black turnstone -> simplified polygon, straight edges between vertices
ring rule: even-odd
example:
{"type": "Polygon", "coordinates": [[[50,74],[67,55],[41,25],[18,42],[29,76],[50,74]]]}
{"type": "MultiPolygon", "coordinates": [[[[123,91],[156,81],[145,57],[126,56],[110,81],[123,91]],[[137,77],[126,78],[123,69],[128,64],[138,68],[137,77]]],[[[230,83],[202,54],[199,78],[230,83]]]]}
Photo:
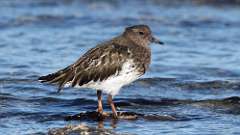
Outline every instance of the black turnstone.
{"type": "Polygon", "coordinates": [[[93,48],[88,51],[74,63],[63,69],[51,74],[44,76],[42,76],[38,79],[42,82],[45,82],[53,84],[57,84],[59,87],[59,91],[64,87],[89,88],[97,90],[98,104],[98,110],[99,114],[103,115],[102,101],[101,96],[103,92],[108,94],[108,102],[111,106],[114,118],[117,118],[117,112],[113,102],[112,97],[118,93],[122,86],[126,85],[134,81],[144,74],[149,67],[151,56],[150,43],[154,43],[163,44],[161,41],[153,37],[150,28],[146,25],[134,25],[136,26],[127,27],[124,32],[120,35],[106,42],[100,44],[93,48]]]}

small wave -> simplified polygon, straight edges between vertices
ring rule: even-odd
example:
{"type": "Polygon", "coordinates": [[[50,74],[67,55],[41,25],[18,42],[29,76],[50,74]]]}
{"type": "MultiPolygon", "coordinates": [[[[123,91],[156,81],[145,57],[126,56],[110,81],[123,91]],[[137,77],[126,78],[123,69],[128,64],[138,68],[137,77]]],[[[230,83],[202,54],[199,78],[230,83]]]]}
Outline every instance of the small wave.
{"type": "Polygon", "coordinates": [[[155,85],[160,86],[158,85],[164,86],[168,85],[172,83],[174,83],[178,81],[176,78],[162,78],[157,77],[153,78],[143,78],[136,81],[136,83],[139,83],[140,85],[149,86],[153,86],[155,85]]]}
{"type": "Polygon", "coordinates": [[[51,121],[59,120],[63,120],[66,115],[70,115],[68,113],[60,112],[59,113],[53,112],[55,113],[51,112],[26,112],[22,111],[20,112],[2,112],[0,118],[4,118],[17,117],[20,119],[25,120],[29,120],[27,121],[33,120],[38,122],[51,121]]]}
{"type": "Polygon", "coordinates": [[[209,90],[217,89],[222,90],[230,90],[228,89],[235,90],[240,90],[240,81],[238,80],[222,80],[204,81],[192,81],[182,80],[175,78],[159,78],[155,77],[157,78],[147,78],[141,79],[135,82],[142,85],[153,86],[161,87],[174,88],[180,88],[183,90],[204,90],[202,89],[209,90]]]}
{"type": "Polygon", "coordinates": [[[202,100],[193,102],[191,105],[199,107],[207,108],[212,111],[214,112],[221,113],[231,114],[238,115],[240,114],[240,97],[230,97],[228,98],[220,99],[216,99],[202,100]]]}
{"type": "Polygon", "coordinates": [[[6,94],[0,93],[0,102],[2,103],[4,101],[11,102],[9,101],[16,100],[14,101],[20,100],[20,99],[10,95],[11,94],[6,94]]]}
{"type": "Polygon", "coordinates": [[[158,100],[145,99],[141,98],[138,98],[134,99],[116,99],[115,102],[116,100],[116,105],[119,106],[129,106],[142,105],[157,106],[155,105],[159,106],[158,105],[162,106],[177,105],[184,103],[193,102],[190,100],[185,100],[169,99],[166,98],[158,100]]]}
{"type": "Polygon", "coordinates": [[[162,78],[158,77],[154,77],[156,78],[143,78],[138,81],[149,82],[168,82],[177,81],[177,79],[175,78],[168,78],[160,77],[162,78]]]}
{"type": "MultiPolygon", "coordinates": [[[[224,27],[228,27],[230,26],[235,27],[240,26],[240,22],[236,21],[225,21],[221,19],[215,18],[203,18],[205,17],[197,19],[191,20],[192,19],[178,20],[180,21],[176,22],[176,25],[180,25],[182,27],[195,27],[206,28],[210,27],[211,28],[224,27]]],[[[210,40],[215,40],[213,39],[212,39],[210,40]]],[[[207,36],[206,38],[208,38],[207,36]]]]}
{"type": "Polygon", "coordinates": [[[187,100],[179,99],[173,99],[163,98],[159,100],[147,99],[140,98],[132,99],[120,99],[122,98],[116,99],[116,104],[120,106],[126,106],[143,105],[155,106],[162,105],[173,105],[188,104],[199,103],[203,103],[210,102],[208,103],[216,102],[224,104],[239,104],[240,106],[240,97],[236,96],[232,96],[234,97],[230,97],[221,99],[211,99],[201,100],[197,100],[185,99],[187,100]]]}
{"type": "Polygon", "coordinates": [[[227,90],[227,89],[240,90],[240,82],[236,81],[226,81],[218,80],[214,80],[214,81],[198,82],[190,82],[176,83],[176,86],[181,88],[184,89],[192,90],[201,89],[205,89],[210,90],[214,89],[227,90]]]}
{"type": "Polygon", "coordinates": [[[16,84],[21,83],[26,83],[33,82],[35,81],[31,79],[17,78],[12,78],[6,77],[8,78],[0,78],[0,84],[7,83],[12,83],[16,84]]]}
{"type": "Polygon", "coordinates": [[[11,27],[17,27],[29,25],[36,25],[45,26],[52,27],[50,26],[57,27],[55,26],[62,27],[73,26],[75,22],[76,24],[77,22],[78,21],[73,21],[74,19],[78,19],[78,17],[73,15],[65,16],[67,15],[54,15],[42,14],[44,15],[30,16],[20,16],[11,20],[9,20],[6,22],[0,22],[0,28],[5,29],[11,27]],[[68,24],[71,23],[71,25],[68,24]],[[62,23],[59,23],[60,22],[62,23]]]}
{"type": "Polygon", "coordinates": [[[92,105],[96,105],[97,103],[97,101],[89,99],[82,98],[72,99],[54,98],[56,97],[32,97],[32,98],[25,101],[30,102],[34,103],[34,102],[44,105],[53,105],[53,104],[57,106],[65,107],[72,106],[81,106],[88,105],[88,106],[92,105]]]}
{"type": "Polygon", "coordinates": [[[240,5],[240,1],[238,0],[220,0],[222,1],[216,0],[200,0],[192,1],[190,0],[190,1],[195,3],[198,4],[203,4],[201,5],[205,4],[209,5],[207,4],[214,5],[221,5],[223,6],[226,5],[224,6],[229,5],[240,5]]]}
{"type": "Polygon", "coordinates": [[[17,69],[28,69],[30,67],[27,65],[14,65],[16,66],[12,66],[12,68],[17,69]]]}
{"type": "Polygon", "coordinates": [[[116,105],[120,107],[122,107],[126,106],[129,108],[139,106],[143,107],[144,106],[152,107],[154,108],[157,106],[161,107],[163,106],[182,107],[186,106],[186,105],[194,107],[201,107],[210,109],[211,111],[215,111],[220,113],[239,114],[240,114],[240,97],[236,96],[232,97],[231,97],[220,99],[213,99],[197,100],[193,100],[189,99],[185,100],[171,99],[162,99],[158,100],[146,99],[117,99],[116,101],[116,105]]]}

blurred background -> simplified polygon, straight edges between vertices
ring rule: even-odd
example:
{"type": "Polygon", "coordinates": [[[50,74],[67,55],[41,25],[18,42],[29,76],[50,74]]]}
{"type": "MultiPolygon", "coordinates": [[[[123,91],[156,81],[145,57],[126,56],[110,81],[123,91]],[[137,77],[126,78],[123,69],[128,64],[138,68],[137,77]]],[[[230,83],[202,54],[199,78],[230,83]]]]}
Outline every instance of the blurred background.
{"type": "MultiPolygon", "coordinates": [[[[97,121],[64,121],[64,116],[76,114],[82,112],[95,110],[97,103],[95,91],[69,88],[60,93],[56,93],[56,87],[40,83],[36,80],[39,76],[44,75],[65,67],[74,62],[86,51],[98,44],[120,34],[128,26],[139,24],[145,24],[149,25],[155,36],[165,42],[165,46],[152,45],[152,63],[148,72],[143,78],[124,88],[114,100],[121,111],[134,112],[146,115],[163,116],[170,116],[175,118],[170,120],[163,120],[159,119],[151,120],[140,119],[135,121],[119,121],[113,129],[109,121],[104,122],[104,129],[109,129],[115,134],[185,134],[240,134],[240,58],[240,0],[234,0],[133,0],[129,1],[124,0],[25,0],[0,0],[0,7],[0,134],[46,134],[49,129],[63,127],[67,125],[84,123],[91,127],[97,127],[97,121]]],[[[104,98],[104,107],[106,111],[111,111],[106,102],[106,98],[104,98]]]]}

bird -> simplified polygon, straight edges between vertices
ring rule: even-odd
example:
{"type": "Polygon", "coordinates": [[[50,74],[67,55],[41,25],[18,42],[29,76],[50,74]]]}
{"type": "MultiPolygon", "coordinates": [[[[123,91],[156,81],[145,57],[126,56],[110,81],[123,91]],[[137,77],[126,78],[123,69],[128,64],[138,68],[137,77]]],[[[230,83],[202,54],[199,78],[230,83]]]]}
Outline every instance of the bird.
{"type": "Polygon", "coordinates": [[[75,62],[67,67],[50,74],[44,76],[40,76],[38,79],[40,82],[58,85],[58,92],[60,92],[63,88],[67,87],[80,88],[78,89],[85,88],[92,89],[96,90],[97,100],[98,100],[97,111],[98,114],[103,115],[102,94],[103,93],[107,94],[107,100],[112,110],[112,116],[114,119],[118,119],[118,114],[115,106],[113,101],[113,97],[117,95],[122,87],[129,84],[138,79],[148,70],[151,60],[151,50],[150,45],[151,43],[164,44],[163,42],[153,36],[151,30],[149,26],[144,24],[140,24],[127,27],[120,35],[113,38],[104,42],[100,43],[95,47],[89,50],[84,54],[75,62]]]}

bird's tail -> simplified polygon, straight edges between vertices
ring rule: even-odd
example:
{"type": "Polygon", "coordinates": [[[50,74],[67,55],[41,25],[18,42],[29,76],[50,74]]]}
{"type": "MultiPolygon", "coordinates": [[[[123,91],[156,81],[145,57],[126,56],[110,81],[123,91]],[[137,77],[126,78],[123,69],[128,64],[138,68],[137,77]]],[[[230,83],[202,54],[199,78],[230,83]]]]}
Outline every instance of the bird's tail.
{"type": "Polygon", "coordinates": [[[42,76],[38,78],[39,81],[43,83],[57,84],[58,86],[58,92],[60,92],[63,87],[67,82],[72,81],[74,76],[73,73],[73,72],[70,66],[66,68],[58,71],[54,73],[46,75],[47,76],[42,76]]]}

